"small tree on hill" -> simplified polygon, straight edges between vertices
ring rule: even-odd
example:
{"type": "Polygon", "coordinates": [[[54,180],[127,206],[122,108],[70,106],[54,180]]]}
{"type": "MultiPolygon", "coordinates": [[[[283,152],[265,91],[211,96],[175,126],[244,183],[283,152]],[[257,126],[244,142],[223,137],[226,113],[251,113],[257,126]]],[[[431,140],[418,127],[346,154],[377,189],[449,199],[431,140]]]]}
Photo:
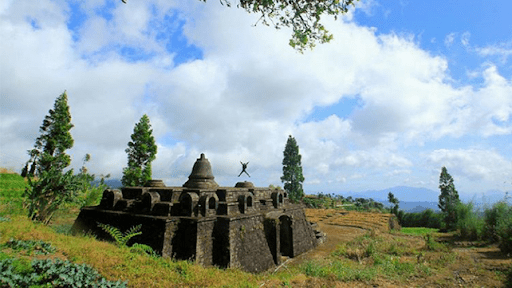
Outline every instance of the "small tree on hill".
{"type": "Polygon", "coordinates": [[[389,192],[388,195],[388,202],[389,202],[395,205],[391,208],[391,213],[396,214],[394,215],[398,216],[399,202],[399,200],[395,197],[393,193],[389,192]]]}
{"type": "Polygon", "coordinates": [[[28,186],[24,193],[26,204],[30,218],[48,224],[54,213],[63,202],[71,201],[76,190],[76,183],[72,169],[64,173],[64,169],[70,165],[71,157],[64,152],[73,146],[74,141],[69,131],[75,126],[71,122],[71,115],[69,109],[66,91],[55,100],[53,109],[49,110],[49,115],[46,116],[40,129],[41,135],[37,138],[33,149],[29,151],[30,159],[27,163],[24,169],[23,174],[28,177],[28,186]],[[30,163],[31,169],[27,171],[30,163]],[[37,178],[31,178],[37,175],[37,178]]]}
{"type": "Polygon", "coordinates": [[[128,142],[128,147],[125,151],[128,155],[128,167],[124,168],[123,172],[123,176],[121,181],[124,186],[142,186],[149,180],[151,180],[152,171],[151,170],[151,162],[156,159],[157,148],[154,137],[153,138],[149,117],[145,114],[135,126],[133,134],[131,136],[132,141],[128,142]]]}
{"type": "Polygon", "coordinates": [[[110,174],[104,175],[100,175],[100,180],[98,181],[95,180],[96,176],[94,174],[90,174],[88,169],[86,165],[91,159],[91,154],[86,154],[83,159],[83,163],[81,168],[79,169],[79,173],[75,175],[78,187],[77,195],[74,200],[75,203],[79,205],[80,208],[87,206],[91,206],[99,204],[103,191],[110,187],[105,183],[105,179],[110,177],[110,174]]]}
{"type": "Polygon", "coordinates": [[[304,195],[302,184],[305,179],[302,172],[301,160],[301,156],[299,153],[299,148],[295,139],[295,138],[290,135],[287,141],[284,152],[283,151],[284,156],[282,164],[283,164],[283,175],[280,180],[284,183],[284,189],[289,193],[289,198],[293,201],[299,201],[304,195]]]}
{"type": "Polygon", "coordinates": [[[447,171],[446,167],[442,167],[442,170],[440,175],[439,186],[441,193],[439,196],[439,201],[438,206],[443,214],[444,221],[447,230],[454,230],[456,226],[457,222],[457,214],[456,207],[460,202],[458,193],[454,185],[454,181],[451,175],[447,171]]]}

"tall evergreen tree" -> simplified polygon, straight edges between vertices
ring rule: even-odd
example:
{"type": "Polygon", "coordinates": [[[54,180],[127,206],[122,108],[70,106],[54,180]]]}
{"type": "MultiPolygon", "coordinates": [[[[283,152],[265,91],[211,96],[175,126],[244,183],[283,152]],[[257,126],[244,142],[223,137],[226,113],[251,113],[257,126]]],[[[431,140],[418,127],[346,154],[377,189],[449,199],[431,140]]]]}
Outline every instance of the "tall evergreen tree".
{"type": "Polygon", "coordinates": [[[454,181],[451,175],[447,171],[446,167],[442,167],[439,182],[439,186],[441,193],[439,196],[439,201],[438,206],[441,210],[443,214],[444,222],[447,230],[453,230],[456,228],[457,220],[457,216],[456,207],[460,202],[458,193],[454,185],[454,181]]]}
{"type": "Polygon", "coordinates": [[[40,129],[41,135],[37,138],[33,149],[29,151],[30,159],[27,163],[23,171],[28,178],[28,186],[25,191],[24,195],[30,218],[48,224],[53,214],[63,202],[72,200],[75,190],[75,183],[72,169],[64,173],[64,169],[70,165],[71,157],[64,152],[73,146],[74,141],[71,135],[70,131],[74,126],[71,122],[71,115],[69,110],[67,94],[65,90],[55,101],[53,109],[49,110],[49,115],[46,116],[40,129]],[[31,169],[27,172],[29,164],[31,164],[31,169]]]}
{"type": "Polygon", "coordinates": [[[391,208],[391,213],[396,214],[394,215],[398,216],[399,202],[399,201],[394,195],[392,192],[389,192],[388,195],[388,202],[389,202],[395,205],[391,208]]]}
{"type": "Polygon", "coordinates": [[[295,138],[290,135],[287,141],[284,152],[283,151],[284,156],[282,164],[283,164],[283,175],[280,180],[284,183],[284,188],[288,193],[290,199],[295,202],[300,200],[304,195],[302,184],[305,179],[303,175],[301,163],[301,156],[299,153],[299,147],[296,142],[295,138]]]}
{"type": "Polygon", "coordinates": [[[128,167],[124,168],[123,172],[123,176],[121,181],[124,186],[142,186],[149,180],[151,180],[152,171],[151,170],[151,162],[156,159],[157,147],[153,136],[149,118],[146,114],[141,117],[139,122],[135,125],[133,134],[131,136],[132,141],[128,142],[128,147],[125,151],[128,155],[128,167]]]}

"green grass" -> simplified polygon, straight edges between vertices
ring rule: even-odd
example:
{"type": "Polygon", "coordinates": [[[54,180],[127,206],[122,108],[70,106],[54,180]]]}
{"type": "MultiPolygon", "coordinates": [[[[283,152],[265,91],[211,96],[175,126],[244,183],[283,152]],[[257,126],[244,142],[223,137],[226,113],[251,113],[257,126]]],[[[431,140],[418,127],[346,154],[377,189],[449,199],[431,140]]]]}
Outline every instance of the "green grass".
{"type": "Polygon", "coordinates": [[[425,236],[428,234],[435,233],[439,232],[439,229],[432,228],[416,227],[408,227],[404,228],[401,228],[400,232],[404,234],[420,236],[425,236]]]}
{"type": "Polygon", "coordinates": [[[17,174],[0,174],[0,197],[9,198],[15,198],[20,197],[23,193],[27,184],[26,183],[23,177],[17,174]]]}
{"type": "Polygon", "coordinates": [[[306,262],[302,267],[302,272],[307,276],[331,279],[335,279],[341,281],[370,281],[379,278],[385,278],[394,281],[405,281],[411,277],[423,277],[431,275],[431,268],[426,264],[416,259],[426,254],[432,255],[436,252],[426,251],[421,238],[411,240],[400,234],[379,234],[370,232],[349,242],[344,243],[340,243],[336,250],[332,252],[330,257],[322,260],[312,261],[306,262]]]}
{"type": "MultiPolygon", "coordinates": [[[[26,251],[41,250],[39,246],[43,247],[42,241],[57,248],[55,255],[64,260],[81,265],[86,264],[111,281],[127,281],[130,287],[293,287],[311,284],[320,287],[335,287],[335,281],[354,282],[369,284],[384,282],[407,286],[409,279],[420,279],[439,274],[447,275],[447,267],[460,260],[455,252],[450,251],[445,244],[436,242],[439,229],[421,228],[407,228],[389,233],[378,233],[374,230],[349,242],[343,242],[329,256],[314,260],[305,260],[301,265],[285,265],[277,272],[270,271],[259,274],[250,274],[237,269],[221,269],[214,267],[203,267],[188,261],[178,261],[166,258],[148,256],[143,253],[135,253],[127,247],[119,247],[113,244],[99,241],[90,236],[72,236],[68,232],[79,210],[76,203],[67,203],[55,214],[53,225],[47,226],[29,221],[21,205],[21,197],[26,185],[23,178],[15,174],[0,174],[0,261],[5,258],[16,258],[17,262],[9,266],[21,270],[29,270],[34,253],[19,253],[18,244],[24,243],[30,246],[26,251]],[[20,203],[16,207],[8,203],[20,203]]],[[[512,270],[502,278],[512,279],[512,270]]],[[[447,287],[453,282],[445,282],[447,287]]],[[[38,258],[46,258],[40,254],[38,258]]]]}
{"type": "MultiPolygon", "coordinates": [[[[22,216],[13,216],[10,222],[0,222],[0,244],[8,245],[14,239],[25,242],[33,240],[41,240],[57,248],[57,253],[69,261],[79,264],[85,263],[112,281],[128,281],[129,287],[259,287],[262,281],[262,276],[244,272],[236,269],[220,269],[213,267],[205,268],[188,261],[177,261],[167,258],[147,256],[143,254],[131,252],[128,247],[119,247],[115,244],[100,241],[88,236],[74,236],[57,233],[50,227],[33,222],[22,216]]],[[[26,257],[7,247],[4,252],[13,254],[9,257],[26,257]]],[[[27,256],[28,260],[32,259],[27,256]]]]}
{"type": "Polygon", "coordinates": [[[0,174],[0,216],[25,214],[23,207],[23,203],[22,196],[24,191],[27,184],[24,178],[17,174],[0,174]]]}

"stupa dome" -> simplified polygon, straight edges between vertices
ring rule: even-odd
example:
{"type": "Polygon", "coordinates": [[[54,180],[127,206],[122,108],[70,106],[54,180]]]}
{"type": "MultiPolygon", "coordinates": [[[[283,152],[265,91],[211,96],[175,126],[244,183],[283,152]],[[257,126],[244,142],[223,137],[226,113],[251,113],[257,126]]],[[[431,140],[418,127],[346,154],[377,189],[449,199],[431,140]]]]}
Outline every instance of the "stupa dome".
{"type": "Polygon", "coordinates": [[[219,186],[214,180],[214,178],[210,162],[205,157],[204,153],[202,153],[199,158],[195,162],[188,180],[182,187],[204,189],[211,188],[215,188],[219,186]]]}

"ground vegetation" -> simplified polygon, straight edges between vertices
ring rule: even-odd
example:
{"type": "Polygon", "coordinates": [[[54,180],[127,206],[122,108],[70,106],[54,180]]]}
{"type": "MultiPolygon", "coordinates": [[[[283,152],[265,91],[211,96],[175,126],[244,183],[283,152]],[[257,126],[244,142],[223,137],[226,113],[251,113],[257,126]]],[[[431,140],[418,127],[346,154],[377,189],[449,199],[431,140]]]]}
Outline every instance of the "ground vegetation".
{"type": "MultiPolygon", "coordinates": [[[[498,245],[481,241],[468,241],[461,238],[457,231],[444,233],[432,228],[403,228],[399,230],[391,230],[390,220],[397,217],[385,210],[358,211],[348,210],[343,206],[326,209],[306,209],[308,220],[316,223],[319,229],[328,235],[325,242],[303,256],[289,259],[283,259],[283,264],[268,272],[257,274],[246,273],[236,269],[220,269],[213,267],[202,267],[191,262],[162,258],[133,247],[127,240],[131,236],[137,234],[137,226],[123,233],[111,227],[107,228],[115,240],[115,234],[122,244],[99,241],[87,235],[72,236],[67,232],[78,214],[79,203],[71,203],[61,206],[50,226],[27,220],[23,211],[16,213],[13,206],[6,210],[5,199],[20,198],[26,181],[15,173],[16,177],[8,177],[7,185],[0,185],[0,276],[8,275],[0,280],[0,286],[17,285],[36,286],[69,287],[54,285],[57,277],[74,281],[86,281],[98,287],[258,287],[356,287],[360,286],[407,287],[421,286],[432,287],[452,287],[456,286],[473,287],[505,287],[512,277],[512,257],[501,249],[507,245],[498,245]],[[41,279],[31,275],[44,275],[41,279]]],[[[500,202],[485,210],[484,222],[491,224],[499,241],[505,233],[511,204],[500,202]]],[[[362,200],[347,197],[354,202],[362,200]]]]}

